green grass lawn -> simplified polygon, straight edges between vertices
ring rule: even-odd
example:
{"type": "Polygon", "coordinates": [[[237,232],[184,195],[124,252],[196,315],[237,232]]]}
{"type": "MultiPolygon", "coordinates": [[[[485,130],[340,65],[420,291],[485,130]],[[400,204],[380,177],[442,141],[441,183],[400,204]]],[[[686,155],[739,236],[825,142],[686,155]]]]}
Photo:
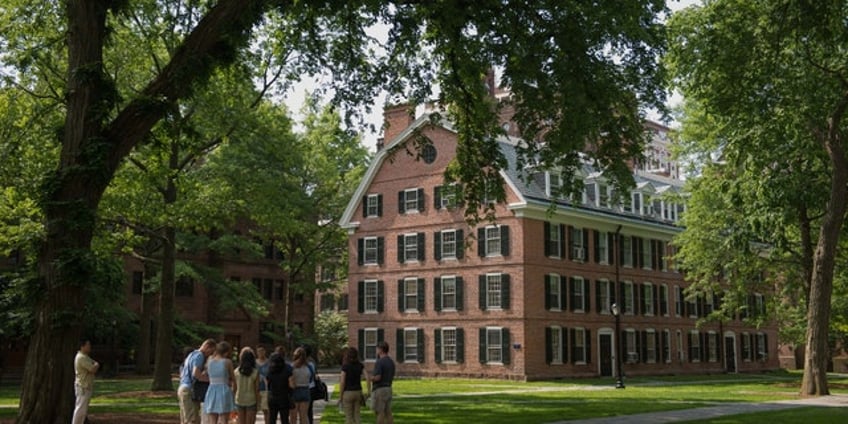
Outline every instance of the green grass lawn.
{"type": "MultiPolygon", "coordinates": [[[[511,423],[539,423],[691,408],[736,402],[758,402],[798,398],[800,373],[777,372],[766,374],[756,374],[627,378],[627,389],[616,390],[611,379],[590,379],[531,382],[526,383],[499,380],[445,379],[398,379],[395,383],[394,412],[398,422],[410,422],[426,424],[511,423]]],[[[95,384],[95,395],[92,401],[91,413],[120,412],[178,414],[176,395],[172,393],[152,394],[146,390],[150,384],[149,378],[99,379],[95,384]]],[[[730,417],[726,423],[771,422],[797,422],[803,416],[805,422],[838,422],[830,420],[833,415],[845,416],[845,408],[799,408],[783,411],[730,417]],[[792,415],[806,411],[805,415],[792,415]]],[[[16,413],[20,388],[13,386],[0,386],[0,419],[12,418],[16,413]]],[[[324,412],[322,423],[332,424],[344,421],[333,399],[324,412]]],[[[829,378],[833,393],[848,393],[848,375],[833,375],[829,378]]],[[[374,421],[373,412],[363,411],[363,421],[374,421]]]]}
{"type": "Polygon", "coordinates": [[[688,424],[706,423],[715,424],[759,424],[763,423],[776,424],[819,423],[843,423],[848,421],[848,411],[844,408],[822,407],[803,407],[785,410],[757,413],[742,414],[724,417],[712,418],[708,420],[688,421],[688,424]]]}

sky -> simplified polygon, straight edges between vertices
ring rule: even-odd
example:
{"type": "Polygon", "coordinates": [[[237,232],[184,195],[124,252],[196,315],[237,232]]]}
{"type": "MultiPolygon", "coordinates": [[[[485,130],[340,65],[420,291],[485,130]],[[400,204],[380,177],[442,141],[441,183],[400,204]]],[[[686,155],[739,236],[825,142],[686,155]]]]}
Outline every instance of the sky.
{"type": "MultiPolygon", "coordinates": [[[[375,151],[376,141],[381,136],[380,129],[382,122],[382,106],[385,102],[386,93],[381,93],[375,100],[371,112],[364,115],[365,123],[371,126],[377,130],[373,132],[367,128],[353,128],[362,135],[363,143],[371,152],[375,151]]],[[[312,78],[303,80],[292,87],[283,99],[296,121],[301,121],[303,117],[300,113],[307,94],[315,91],[319,80],[312,78]]],[[[666,0],[666,4],[672,12],[679,10],[694,4],[700,4],[701,0],[666,0]]],[[[374,27],[369,34],[385,41],[388,27],[374,27]]],[[[671,108],[682,101],[682,97],[677,93],[671,93],[668,98],[667,103],[671,108]]],[[[648,119],[659,120],[658,113],[648,111],[648,119]]]]}

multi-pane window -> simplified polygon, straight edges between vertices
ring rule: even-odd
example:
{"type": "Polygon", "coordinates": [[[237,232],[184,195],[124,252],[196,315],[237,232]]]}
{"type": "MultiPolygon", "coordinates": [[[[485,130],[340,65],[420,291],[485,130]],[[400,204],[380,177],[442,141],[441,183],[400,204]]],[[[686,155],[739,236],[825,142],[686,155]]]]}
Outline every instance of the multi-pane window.
{"type": "Polygon", "coordinates": [[[434,190],[434,205],[436,209],[448,209],[456,207],[458,205],[457,198],[457,194],[459,191],[459,186],[456,184],[449,184],[451,185],[437,186],[434,190]]]}
{"type": "Polygon", "coordinates": [[[403,202],[403,209],[404,213],[415,212],[420,212],[418,207],[419,203],[419,189],[409,189],[402,191],[403,195],[401,199],[403,202]]]}
{"type": "Polygon", "coordinates": [[[668,295],[669,295],[668,290],[668,286],[664,284],[659,287],[659,303],[660,301],[659,310],[659,314],[663,316],[669,316],[668,303],[669,300],[668,295]]]}
{"type": "Polygon", "coordinates": [[[363,240],[364,244],[363,253],[364,259],[363,257],[362,263],[366,265],[374,264],[378,264],[379,253],[379,248],[378,237],[365,237],[363,240]]]}
{"type": "Polygon", "coordinates": [[[500,255],[500,248],[501,244],[500,235],[500,231],[498,227],[494,226],[490,226],[485,228],[486,245],[486,256],[500,255]]]}
{"type": "Polygon", "coordinates": [[[678,358],[681,363],[685,360],[684,351],[682,332],[679,330],[676,331],[677,346],[678,358]]]}
{"type": "Polygon", "coordinates": [[[443,259],[448,258],[456,258],[456,231],[453,230],[441,231],[441,256],[443,259]]]}
{"type": "Polygon", "coordinates": [[[610,314],[610,306],[614,303],[614,299],[612,283],[607,280],[598,280],[597,298],[597,310],[602,314],[610,314]]]}
{"type": "Polygon", "coordinates": [[[612,195],[612,188],[607,185],[601,184],[598,186],[599,190],[598,201],[597,206],[607,208],[611,207],[610,206],[612,195]]]}
{"type": "Polygon", "coordinates": [[[549,197],[559,197],[562,187],[562,177],[561,173],[556,171],[552,172],[549,171],[545,173],[546,179],[546,195],[549,197]]]}
{"type": "Polygon", "coordinates": [[[584,240],[584,230],[581,228],[573,227],[571,233],[571,256],[572,260],[581,261],[586,260],[586,252],[584,240]]]}
{"type": "Polygon", "coordinates": [[[320,299],[320,307],[321,311],[330,311],[335,309],[335,296],[332,294],[321,294],[320,299]]]}
{"type": "Polygon", "coordinates": [[[502,283],[501,274],[486,274],[486,309],[500,309],[502,305],[502,283]]]}
{"type": "Polygon", "coordinates": [[[485,335],[485,341],[486,363],[503,363],[504,356],[503,353],[504,348],[503,329],[498,327],[496,328],[486,328],[485,335]]]}
{"type": "Polygon", "coordinates": [[[645,333],[645,362],[650,363],[656,363],[657,361],[656,332],[652,329],[648,329],[645,333]]]}
{"type": "Polygon", "coordinates": [[[363,351],[363,356],[366,361],[373,361],[377,359],[376,347],[378,342],[378,329],[374,328],[367,328],[362,330],[360,334],[362,342],[361,342],[364,347],[363,351]]]}
{"type": "Polygon", "coordinates": [[[689,343],[690,347],[689,352],[691,362],[700,362],[701,357],[702,355],[701,351],[702,347],[700,341],[700,333],[696,330],[692,330],[689,335],[689,343]]]}
{"type": "Polygon", "coordinates": [[[756,336],[757,343],[756,341],[757,347],[756,352],[757,360],[761,361],[765,361],[767,358],[767,339],[765,333],[757,333],[756,336]]]}
{"type": "Polygon", "coordinates": [[[339,296],[338,307],[339,311],[346,311],[348,310],[349,298],[348,294],[343,294],[339,296]]]}
{"type": "Polygon", "coordinates": [[[633,255],[632,236],[623,236],[623,235],[618,237],[621,244],[621,250],[622,254],[620,259],[624,267],[633,267],[633,255]]]}
{"type": "Polygon", "coordinates": [[[587,345],[588,333],[584,328],[575,328],[572,330],[574,335],[573,338],[572,361],[576,364],[584,364],[589,362],[587,345]]]}
{"type": "Polygon", "coordinates": [[[627,363],[637,363],[639,360],[639,356],[637,348],[637,335],[635,329],[626,329],[625,332],[625,340],[626,354],[625,359],[627,363]]]}
{"type": "Polygon", "coordinates": [[[454,327],[448,327],[435,330],[435,348],[436,362],[439,363],[443,362],[452,363],[462,362],[463,347],[462,344],[463,334],[462,329],[458,329],[454,327]]]}
{"type": "Polygon", "coordinates": [[[642,197],[642,192],[632,192],[632,204],[631,202],[632,209],[630,210],[624,209],[628,212],[632,212],[637,214],[641,213],[642,197]]]}
{"type": "Polygon", "coordinates": [[[418,233],[414,234],[407,234],[403,235],[404,245],[404,262],[414,261],[418,260],[418,233]]]}
{"type": "Polygon", "coordinates": [[[681,287],[674,285],[675,311],[675,316],[680,317],[683,315],[683,298],[682,291],[681,287]]]}
{"type": "Polygon", "coordinates": [[[546,280],[546,294],[547,298],[546,301],[548,310],[562,310],[564,306],[562,300],[562,290],[561,277],[557,274],[548,274],[546,280]]]}
{"type": "Polygon", "coordinates": [[[440,281],[441,287],[441,310],[457,310],[457,279],[453,275],[448,277],[442,277],[440,281]]]}
{"type": "Polygon", "coordinates": [[[382,215],[382,195],[378,194],[368,194],[365,199],[365,206],[364,210],[365,214],[365,217],[378,217],[382,215]]]}
{"type": "Polygon", "coordinates": [[[510,278],[509,274],[492,273],[479,276],[479,305],[481,310],[496,310],[509,309],[510,305],[510,278]]]}
{"type": "Polygon", "coordinates": [[[670,347],[671,343],[670,339],[671,335],[670,330],[666,329],[663,331],[661,339],[662,343],[661,350],[662,348],[662,354],[663,358],[666,363],[671,363],[670,347]]]}
{"type": "Polygon", "coordinates": [[[564,330],[558,326],[548,327],[546,334],[547,338],[547,346],[546,357],[548,364],[561,364],[565,362],[563,357],[564,347],[564,335],[563,337],[564,330]]]}
{"type": "Polygon", "coordinates": [[[718,344],[717,335],[714,331],[709,331],[707,338],[707,357],[709,362],[717,362],[718,358],[718,344]]]}
{"type": "Polygon", "coordinates": [[[651,269],[653,262],[653,245],[651,244],[652,240],[645,238],[641,239],[642,245],[642,265],[644,269],[651,269]]]}
{"type": "Polygon", "coordinates": [[[609,257],[610,256],[609,239],[609,234],[606,232],[602,232],[598,231],[596,234],[596,248],[598,256],[598,263],[603,264],[608,264],[612,262],[609,257]]]}
{"type": "Polygon", "coordinates": [[[562,236],[563,233],[562,228],[562,224],[555,224],[546,222],[544,226],[545,236],[545,256],[551,257],[562,258],[562,247],[563,243],[562,236]]]}
{"type": "Polygon", "coordinates": [[[624,281],[622,287],[622,291],[624,310],[624,314],[628,314],[630,315],[634,314],[635,309],[634,290],[633,283],[628,281],[624,281]]]}
{"type": "Polygon", "coordinates": [[[374,280],[365,280],[364,283],[364,312],[369,313],[378,312],[378,297],[379,292],[378,287],[378,281],[374,280]]]}
{"type": "Polygon", "coordinates": [[[572,312],[585,312],[585,309],[588,293],[586,293],[585,280],[581,277],[573,277],[571,280],[572,287],[571,292],[572,312]]]}
{"type": "Polygon", "coordinates": [[[405,306],[404,310],[407,312],[418,312],[418,306],[419,300],[418,296],[419,292],[419,280],[416,278],[408,278],[403,281],[404,290],[403,294],[405,302],[405,306]]]}
{"type": "Polygon", "coordinates": [[[645,315],[654,315],[655,311],[654,299],[653,292],[653,285],[650,283],[645,283],[642,287],[643,292],[642,296],[644,308],[643,313],[645,315]]]}
{"type": "Polygon", "coordinates": [[[741,335],[742,353],[742,357],[744,361],[750,361],[753,359],[753,355],[751,347],[751,338],[749,333],[742,333],[741,335]]]}
{"type": "Polygon", "coordinates": [[[401,352],[404,362],[418,362],[419,358],[418,345],[419,347],[419,329],[411,328],[404,329],[402,334],[403,340],[403,351],[401,352]]]}

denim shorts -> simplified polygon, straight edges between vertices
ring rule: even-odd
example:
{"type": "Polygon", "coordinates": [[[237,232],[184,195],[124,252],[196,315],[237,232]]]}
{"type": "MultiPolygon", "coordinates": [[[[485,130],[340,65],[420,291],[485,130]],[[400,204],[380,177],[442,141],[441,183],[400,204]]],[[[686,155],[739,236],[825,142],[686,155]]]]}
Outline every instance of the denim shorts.
{"type": "Polygon", "coordinates": [[[311,400],[310,391],[308,387],[298,387],[294,389],[292,397],[295,402],[308,402],[311,400]]]}

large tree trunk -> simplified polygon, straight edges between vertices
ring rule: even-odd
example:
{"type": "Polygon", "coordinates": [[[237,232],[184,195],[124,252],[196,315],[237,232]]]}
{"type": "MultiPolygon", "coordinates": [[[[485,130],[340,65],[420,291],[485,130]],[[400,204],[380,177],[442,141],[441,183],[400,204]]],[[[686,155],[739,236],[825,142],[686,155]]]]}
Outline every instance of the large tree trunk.
{"type": "Polygon", "coordinates": [[[244,36],[272,2],[265,0],[219,0],[185,39],[161,74],[147,85],[142,94],[123,108],[111,122],[106,123],[113,108],[106,99],[115,98],[102,68],[102,51],[107,10],[112,6],[122,6],[123,2],[89,0],[66,0],[68,59],[66,118],[62,136],[62,151],[56,173],[46,185],[45,202],[46,238],[38,257],[39,285],[42,296],[35,308],[35,329],[30,341],[24,373],[17,424],[68,424],[73,404],[73,357],[82,328],[83,286],[93,274],[90,249],[97,207],[104,191],[123,159],[164,115],[168,105],[190,94],[192,89],[205,81],[214,69],[232,61],[247,40],[244,36]],[[161,107],[151,100],[161,101],[161,107]]]}
{"type": "MultiPolygon", "coordinates": [[[[159,313],[157,329],[156,349],[153,380],[151,390],[158,391],[169,391],[173,390],[171,371],[173,352],[172,348],[175,314],[174,300],[175,294],[176,235],[176,228],[169,223],[164,229],[160,295],[159,300],[159,313]]],[[[166,209],[170,208],[177,201],[177,188],[172,177],[168,179],[167,186],[163,193],[166,209]]],[[[172,140],[171,166],[178,160],[178,140],[172,140]]]]}
{"type": "MultiPolygon", "coordinates": [[[[807,313],[806,347],[804,372],[800,392],[801,396],[815,396],[828,395],[827,368],[830,357],[828,338],[836,250],[845,215],[848,192],[846,188],[848,181],[848,164],[839,131],[839,124],[842,113],[836,112],[830,121],[828,133],[823,143],[830,158],[833,175],[831,180],[830,197],[822,222],[818,243],[816,247],[807,313]]],[[[844,112],[846,102],[844,101],[840,109],[844,112]]]]}

